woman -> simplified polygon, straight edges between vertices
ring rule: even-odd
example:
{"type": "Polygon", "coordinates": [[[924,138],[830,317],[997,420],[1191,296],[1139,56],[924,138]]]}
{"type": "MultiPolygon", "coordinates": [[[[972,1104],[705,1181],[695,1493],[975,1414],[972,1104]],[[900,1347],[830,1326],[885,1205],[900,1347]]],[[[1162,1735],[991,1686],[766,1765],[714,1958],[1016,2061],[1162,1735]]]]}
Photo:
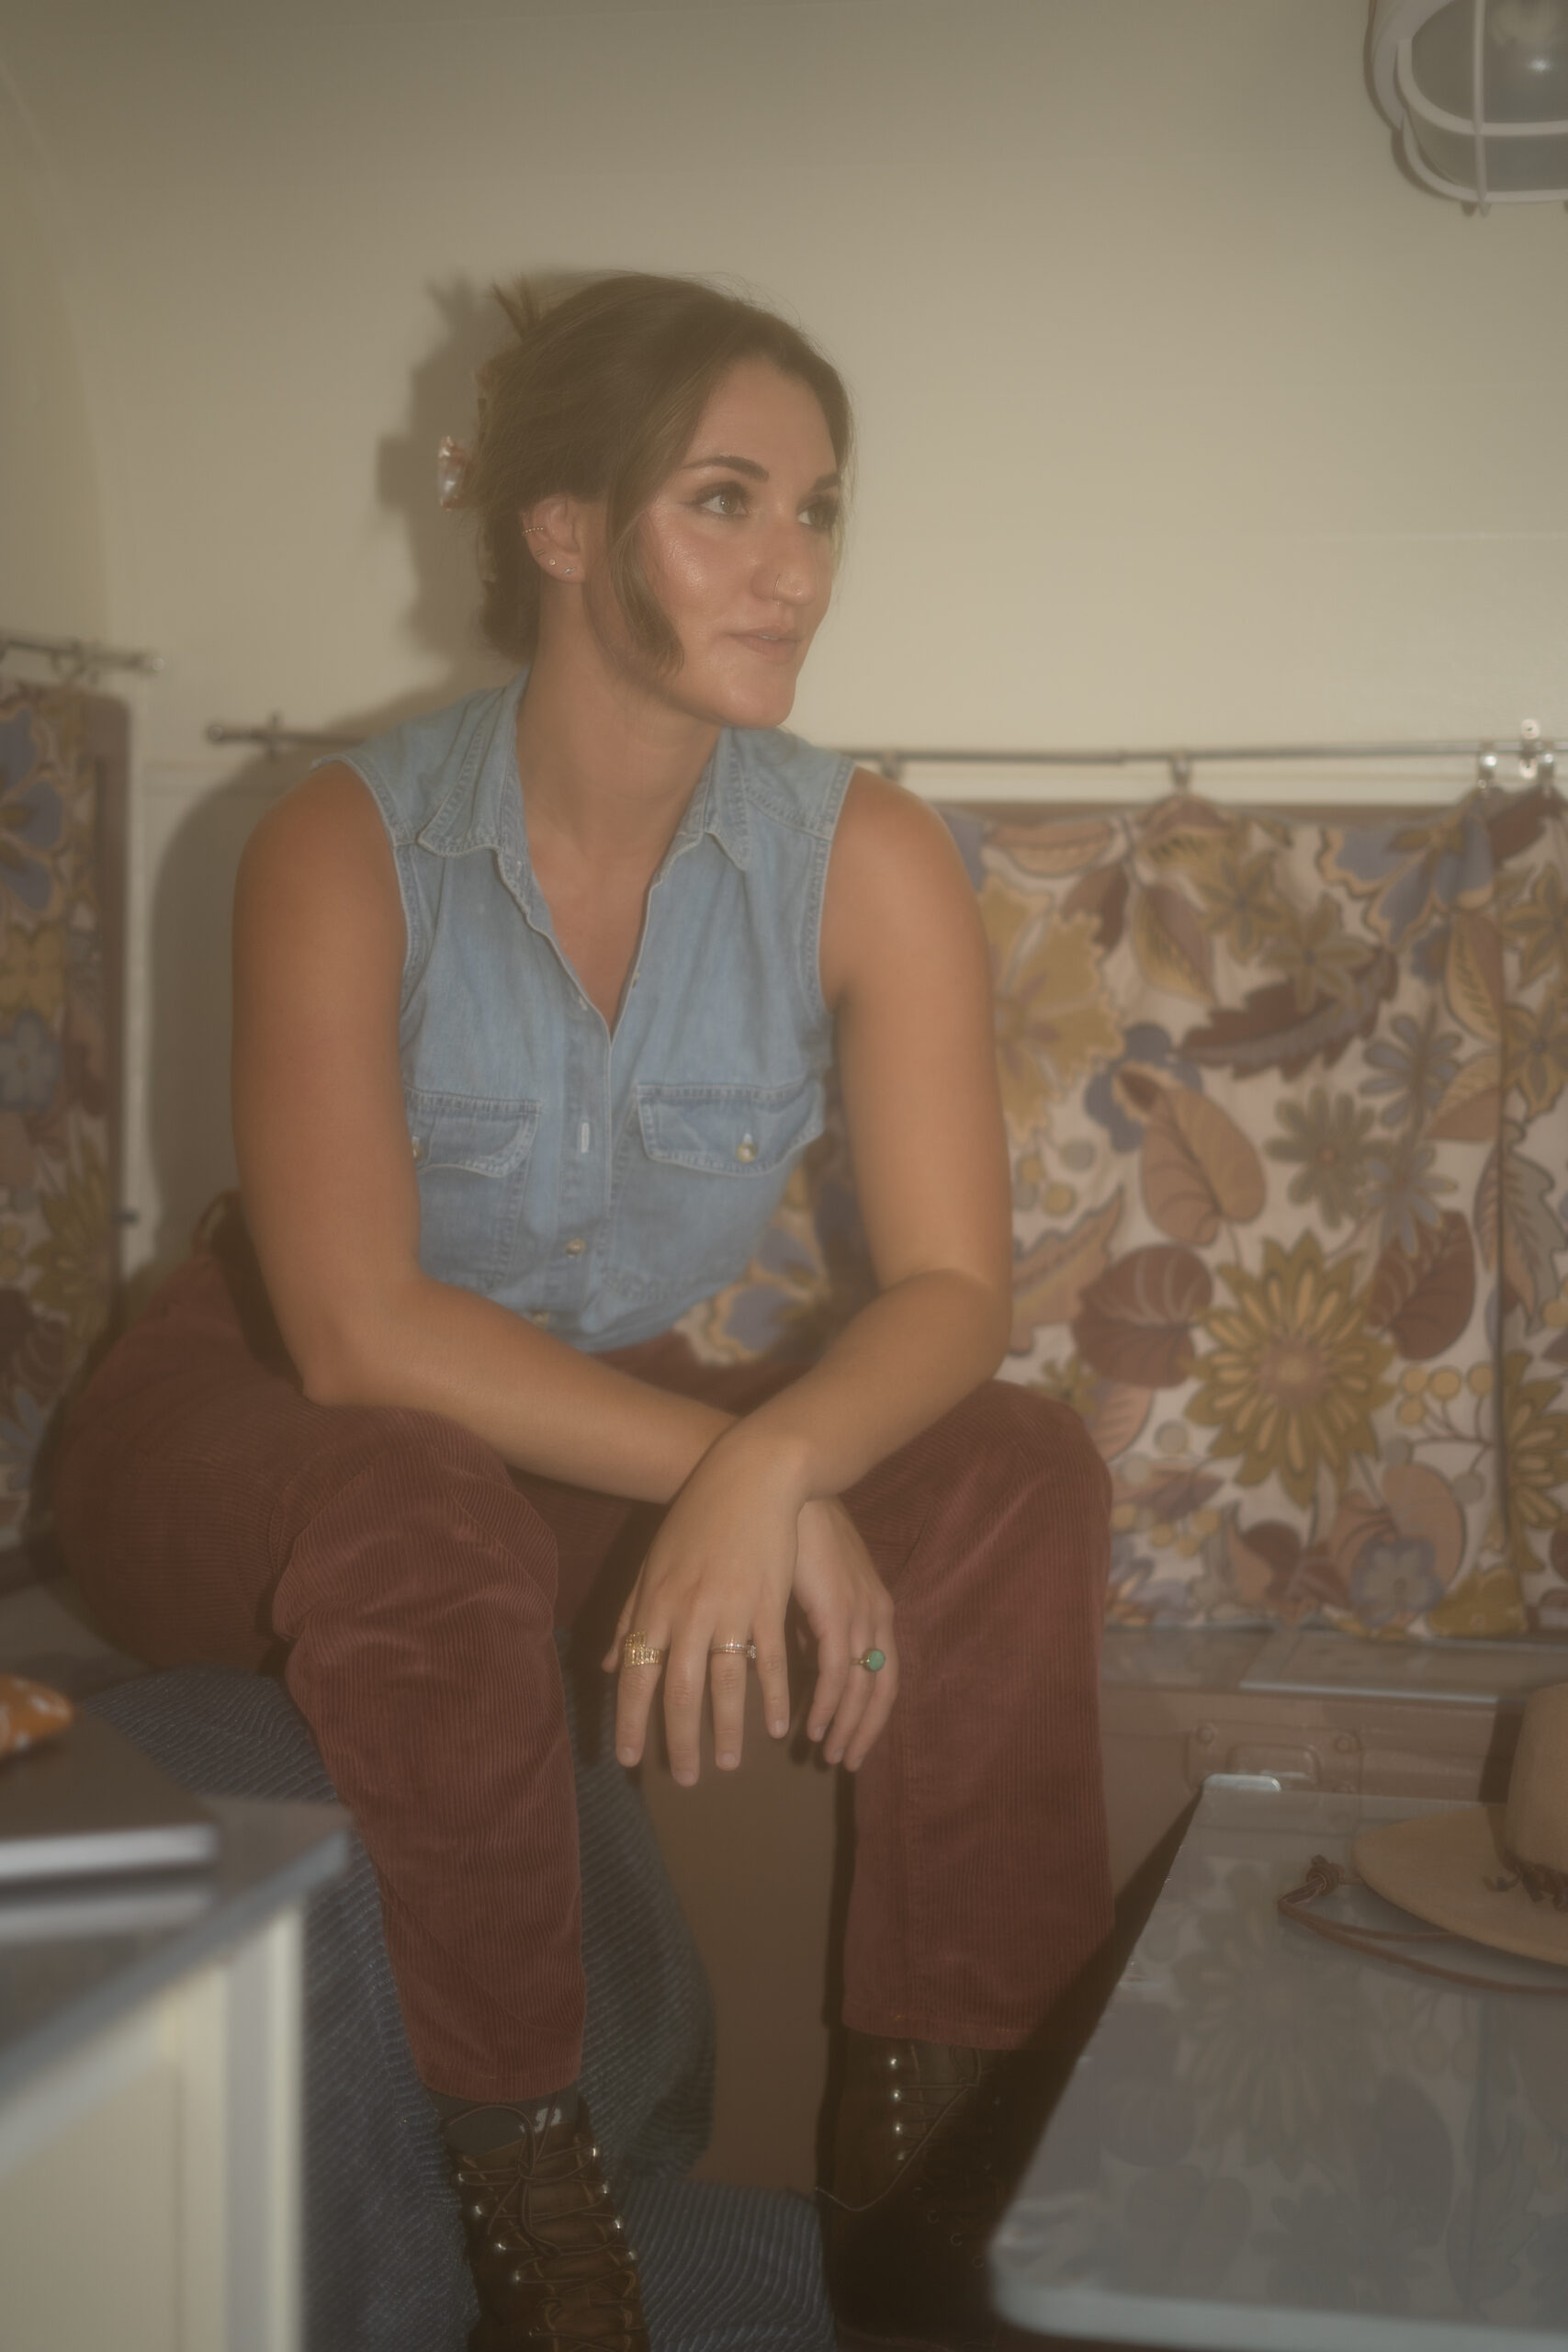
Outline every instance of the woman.
{"type": "Polygon", "coordinates": [[[830,594],[852,426],[838,375],[782,320],[694,282],[626,276],[592,283],[544,313],[509,302],[516,339],[487,371],[462,499],[479,514],[487,630],[517,675],[317,770],[257,827],[235,906],[235,1125],[245,1217],[286,1355],[256,1342],[211,1254],[175,1275],[88,1390],[67,1437],[57,1503],[73,1566],[115,1635],[150,1658],[281,1665],[378,1871],[389,1950],[416,2060],[441,2111],[469,2216],[484,2346],[644,2343],[636,2288],[576,2096],[582,2007],[573,1789],[552,1626],[580,1611],[637,1505],[664,1506],[604,1663],[618,1674],[617,1754],[636,1765],[660,1693],[675,1779],[695,1781],[705,1702],[718,1770],[736,1768],[752,1658],[773,1737],[789,1729],[785,1612],[795,1603],[816,1642],[809,1735],[857,1780],[857,1862],[844,1962],[847,2063],[828,2227],[829,2280],[845,2335],[880,2342],[980,2342],[987,2333],[976,2234],[1009,2062],[1105,1931],[1109,1916],[1094,1703],[1107,1481],[1072,1414],[991,1379],[1010,1331],[1010,1200],[983,938],[969,882],[941,821],[896,786],[778,732],[830,594]],[[878,1294],[805,1374],[704,1367],[670,1327],[741,1271],[822,1111],[836,1064],[878,1294]]]}

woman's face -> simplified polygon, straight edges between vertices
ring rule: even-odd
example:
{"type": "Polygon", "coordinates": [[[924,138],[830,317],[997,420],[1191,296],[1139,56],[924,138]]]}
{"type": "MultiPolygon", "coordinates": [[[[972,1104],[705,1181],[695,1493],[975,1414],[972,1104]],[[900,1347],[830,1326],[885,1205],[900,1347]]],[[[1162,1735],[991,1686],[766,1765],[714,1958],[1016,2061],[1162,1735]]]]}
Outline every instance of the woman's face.
{"type": "Polygon", "coordinates": [[[788,718],[802,662],[830,600],[834,525],[840,495],[837,462],[822,410],[810,388],[761,359],[739,363],[718,383],[703,413],[684,459],[656,494],[642,519],[642,548],[649,581],[681,643],[682,665],[658,686],[662,696],[687,715],[724,725],[770,728],[788,718]]]}

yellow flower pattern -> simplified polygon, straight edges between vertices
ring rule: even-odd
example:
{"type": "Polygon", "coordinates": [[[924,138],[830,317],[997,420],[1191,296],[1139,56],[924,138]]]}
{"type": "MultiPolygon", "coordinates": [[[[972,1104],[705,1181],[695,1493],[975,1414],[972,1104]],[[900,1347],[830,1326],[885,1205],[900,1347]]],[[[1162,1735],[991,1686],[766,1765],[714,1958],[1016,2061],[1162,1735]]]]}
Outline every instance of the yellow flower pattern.
{"type": "Polygon", "coordinates": [[[0,934],[0,1023],[5,1023],[20,1011],[29,1008],[47,1023],[55,1023],[63,1009],[65,990],[65,937],[62,926],[53,922],[30,931],[16,922],[6,925],[0,934]]]}
{"type": "Polygon", "coordinates": [[[991,880],[981,896],[981,909],[996,967],[997,1046],[1004,1106],[1013,1133],[1025,1136],[1047,1120],[1049,1105],[1121,1050],[1122,1035],[1103,988],[1090,920],[1085,915],[1053,921],[1031,910],[1029,902],[991,880]]]}
{"type": "Polygon", "coordinates": [[[1201,1320],[1214,1346],[1196,1363],[1199,1388],[1186,1408],[1189,1419],[1220,1430],[1213,1450],[1220,1458],[1239,1458],[1238,1483],[1248,1487],[1276,1475],[1296,1503],[1309,1502],[1321,1467],[1343,1485],[1353,1454],[1370,1455],[1377,1449],[1371,1414],[1394,1393],[1383,1376],[1393,1360],[1393,1348],[1369,1333],[1351,1264],[1326,1267],[1315,1233],[1307,1232],[1288,1254],[1273,1240],[1265,1241],[1259,1275],[1231,1265],[1221,1269],[1233,1303],[1212,1309],[1201,1320]]]}
{"type": "Polygon", "coordinates": [[[1524,1351],[1507,1352],[1503,1364],[1502,1441],[1509,1469],[1506,1494],[1509,1548],[1517,1569],[1527,1576],[1534,1563],[1528,1541],[1531,1533],[1552,1532],[1563,1522],[1568,1494],[1568,1413],[1555,1408],[1561,1387],[1552,1379],[1529,1377],[1530,1359],[1524,1351]]]}
{"type": "Polygon", "coordinates": [[[1532,1117],[1552,1109],[1568,1080],[1568,991],[1549,996],[1540,1005],[1512,1004],[1506,1008],[1505,1076],[1521,1092],[1528,1112],[1532,1117]]]}

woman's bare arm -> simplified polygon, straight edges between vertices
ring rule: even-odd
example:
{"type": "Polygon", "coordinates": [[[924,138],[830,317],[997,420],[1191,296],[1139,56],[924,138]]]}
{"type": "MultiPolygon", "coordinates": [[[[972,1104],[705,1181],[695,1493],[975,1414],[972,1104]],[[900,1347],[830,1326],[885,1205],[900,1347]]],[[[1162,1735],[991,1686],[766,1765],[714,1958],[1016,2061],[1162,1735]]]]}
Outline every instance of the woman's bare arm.
{"type": "Polygon", "coordinates": [[[248,845],[240,872],[234,926],[234,1123],[244,1204],[275,1313],[309,1396],[320,1402],[408,1407],[436,1412],[474,1430],[513,1465],[633,1498],[669,1500],[733,1417],[639,1383],[554,1339],[495,1303],[423,1275],[418,1262],[419,1202],[396,1049],[405,928],[391,849],[366,786],[341,764],[316,773],[265,816],[248,845]]]}
{"type": "Polygon", "coordinates": [[[945,824],[920,801],[870,772],[856,771],[839,829],[829,868],[821,950],[822,986],[837,1014],[838,1060],[858,1197],[879,1291],[817,1365],[788,1390],[753,1413],[731,1442],[784,1451],[793,1462],[802,1498],[840,1493],[997,1371],[1010,1328],[1011,1212],[1009,1166],[996,1069],[989,956],[973,890],[945,824]]]}
{"type": "MultiPolygon", "coordinates": [[[[830,861],[821,950],[822,984],[838,1019],[838,1055],[859,1196],[880,1290],[818,1363],[713,1445],[656,1537],[618,1629],[637,1624],[670,1651],[663,1705],[676,1778],[695,1779],[704,1680],[712,1683],[716,1753],[722,1765],[739,1760],[744,1678],[730,1657],[708,1657],[713,1644],[754,1637],[770,1730],[788,1727],[783,1636],[784,1599],[793,1592],[817,1634],[818,1674],[807,1724],[830,1761],[858,1767],[888,1719],[898,1686],[893,1607],[838,1496],[885,1456],[917,1435],[995,1371],[1006,1347],[1010,1314],[1010,1187],[995,1063],[989,958],[973,892],[945,826],[912,797],[862,771],[853,779],[830,861]],[[876,1648],[886,1656],[883,1670],[866,1674],[854,1662],[876,1648]]],[[[645,1676],[623,1671],[617,1718],[617,1751],[627,1763],[640,1758],[653,1689],[645,1676]]]]}

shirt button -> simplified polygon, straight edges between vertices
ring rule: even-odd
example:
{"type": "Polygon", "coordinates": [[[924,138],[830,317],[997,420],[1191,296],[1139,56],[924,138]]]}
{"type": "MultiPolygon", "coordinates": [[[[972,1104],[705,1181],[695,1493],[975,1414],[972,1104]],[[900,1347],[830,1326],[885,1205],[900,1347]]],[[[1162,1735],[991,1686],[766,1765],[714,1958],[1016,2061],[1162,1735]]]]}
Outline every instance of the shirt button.
{"type": "Polygon", "coordinates": [[[586,1245],[581,1238],[573,1238],[565,1243],[565,1251],[567,1255],[574,1257],[583,1254],[586,1245]]]}
{"type": "Polygon", "coordinates": [[[413,1160],[417,1163],[422,1160],[424,1156],[425,1148],[422,1140],[418,1136],[412,1138],[412,1154],[413,1160]]]}
{"type": "Polygon", "coordinates": [[[547,1329],[550,1323],[551,1317],[548,1310],[541,1310],[533,1314],[529,1318],[536,1328],[547,1329]]]}
{"type": "Polygon", "coordinates": [[[744,1163],[754,1161],[757,1156],[757,1147],[753,1138],[749,1135],[742,1137],[736,1149],[736,1159],[744,1163]]]}

